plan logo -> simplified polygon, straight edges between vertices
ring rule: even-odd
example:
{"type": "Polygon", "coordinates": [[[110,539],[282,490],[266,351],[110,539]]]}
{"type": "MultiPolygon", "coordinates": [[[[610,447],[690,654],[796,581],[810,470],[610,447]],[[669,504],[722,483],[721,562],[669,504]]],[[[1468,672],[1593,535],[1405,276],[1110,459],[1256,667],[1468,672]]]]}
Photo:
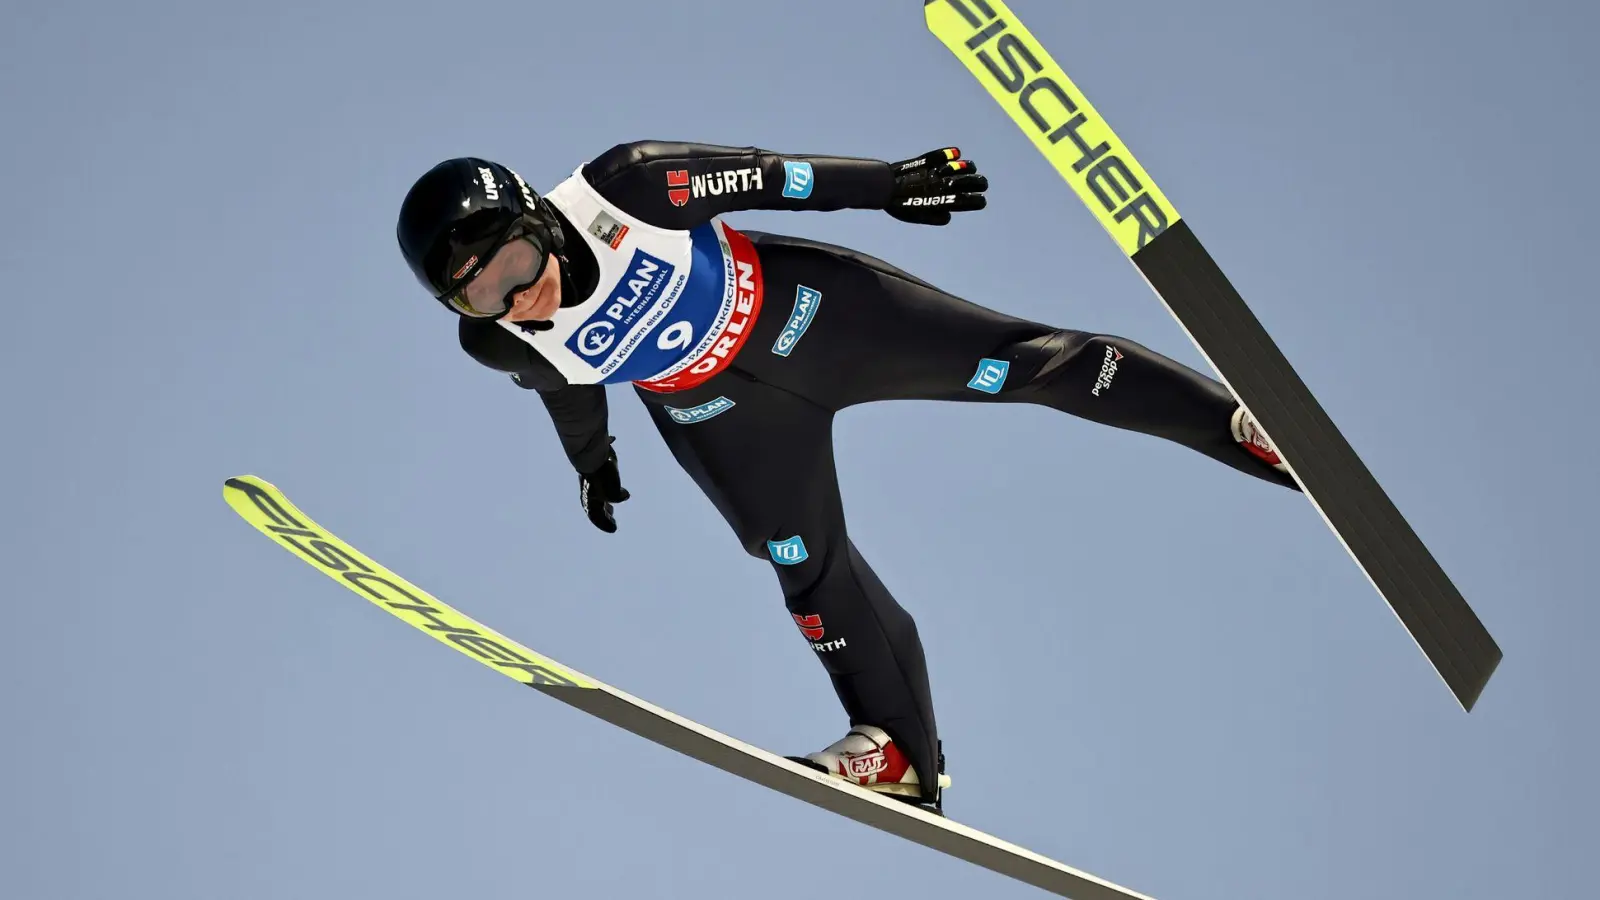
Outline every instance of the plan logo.
{"type": "Polygon", "coordinates": [[[732,408],[737,404],[724,396],[720,396],[712,400],[686,409],[666,407],[669,416],[675,421],[681,424],[693,424],[705,421],[722,413],[732,408]]]}
{"type": "Polygon", "coordinates": [[[672,265],[640,249],[635,251],[625,275],[615,285],[607,299],[573,335],[567,342],[568,349],[588,360],[599,357],[611,349],[619,330],[624,333],[633,326],[642,314],[659,300],[671,280],[675,270],[672,265]]]}
{"type": "Polygon", "coordinates": [[[822,296],[818,290],[802,285],[797,285],[796,296],[792,313],[771,349],[771,352],[782,357],[789,356],[795,345],[809,327],[814,318],[822,296]]]}

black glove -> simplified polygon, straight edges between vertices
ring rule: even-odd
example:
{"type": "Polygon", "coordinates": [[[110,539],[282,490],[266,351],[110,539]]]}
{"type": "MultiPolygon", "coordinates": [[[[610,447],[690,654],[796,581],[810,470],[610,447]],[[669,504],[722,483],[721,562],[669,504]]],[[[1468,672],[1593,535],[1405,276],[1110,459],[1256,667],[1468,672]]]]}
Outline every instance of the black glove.
{"type": "Polygon", "coordinates": [[[982,195],[988,186],[987,177],[977,174],[976,163],[960,158],[959,148],[947,147],[892,164],[894,182],[886,211],[896,219],[910,223],[942,226],[950,222],[952,213],[985,209],[987,199],[982,195]]]}
{"type": "MultiPolygon", "coordinates": [[[[613,513],[613,504],[629,500],[630,494],[621,484],[616,451],[608,448],[607,458],[597,470],[579,476],[580,502],[585,513],[591,523],[606,533],[616,533],[617,526],[613,513]]],[[[607,443],[614,443],[615,437],[610,437],[607,443]]]]}

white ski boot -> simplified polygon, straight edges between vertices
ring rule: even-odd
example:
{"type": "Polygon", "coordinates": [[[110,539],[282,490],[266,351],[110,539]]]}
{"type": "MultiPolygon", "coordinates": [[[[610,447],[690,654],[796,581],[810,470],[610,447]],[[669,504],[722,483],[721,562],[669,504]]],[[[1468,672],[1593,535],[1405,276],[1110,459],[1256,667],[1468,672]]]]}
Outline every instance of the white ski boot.
{"type": "Polygon", "coordinates": [[[923,790],[917,774],[909,761],[884,730],[870,725],[852,726],[845,737],[820,751],[791,759],[872,791],[914,804],[929,811],[942,815],[942,792],[952,781],[943,771],[944,763],[942,750],[939,754],[938,764],[940,771],[936,798],[930,802],[922,799],[923,790]]]}
{"type": "Polygon", "coordinates": [[[1230,424],[1232,435],[1243,447],[1255,456],[1278,470],[1287,473],[1289,469],[1266,436],[1242,404],[1233,413],[1230,424]]]}

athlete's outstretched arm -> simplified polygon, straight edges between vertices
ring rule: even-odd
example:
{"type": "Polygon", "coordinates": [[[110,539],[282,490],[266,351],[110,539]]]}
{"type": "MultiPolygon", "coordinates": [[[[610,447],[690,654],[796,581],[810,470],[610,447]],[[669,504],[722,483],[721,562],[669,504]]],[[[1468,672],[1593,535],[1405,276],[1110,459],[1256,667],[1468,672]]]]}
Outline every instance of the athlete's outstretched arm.
{"type": "Polygon", "coordinates": [[[949,148],[897,163],[861,157],[776,153],[759,148],[665,141],[638,141],[616,145],[583,167],[584,177],[606,200],[649,224],[670,229],[691,229],[725,213],[742,210],[836,211],[844,209],[887,210],[907,220],[943,224],[936,213],[981,208],[986,181],[969,161],[959,159],[959,151],[949,148]]]}
{"type": "Polygon", "coordinates": [[[510,374],[518,386],[537,391],[551,418],[564,451],[578,474],[591,474],[604,466],[610,453],[608,409],[604,385],[569,385],[554,367],[535,352],[531,346],[508,333],[498,323],[462,317],[460,321],[459,336],[461,346],[477,361],[489,368],[510,374]]]}

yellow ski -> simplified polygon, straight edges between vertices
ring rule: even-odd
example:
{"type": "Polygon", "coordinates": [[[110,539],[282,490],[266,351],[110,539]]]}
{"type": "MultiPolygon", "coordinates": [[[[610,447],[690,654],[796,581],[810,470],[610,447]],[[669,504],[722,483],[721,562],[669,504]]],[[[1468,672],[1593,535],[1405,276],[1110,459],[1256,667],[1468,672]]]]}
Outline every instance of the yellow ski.
{"type": "Polygon", "coordinates": [[[249,474],[226,480],[223,498],[247,522],[321,572],[410,625],[505,676],[635,734],[730,773],[843,816],[1062,896],[1085,900],[1150,900],[1140,895],[950,819],[852,785],[716,731],[610,687],[534,651],[467,616],[373,560],[307,517],[275,485],[249,474]]]}

